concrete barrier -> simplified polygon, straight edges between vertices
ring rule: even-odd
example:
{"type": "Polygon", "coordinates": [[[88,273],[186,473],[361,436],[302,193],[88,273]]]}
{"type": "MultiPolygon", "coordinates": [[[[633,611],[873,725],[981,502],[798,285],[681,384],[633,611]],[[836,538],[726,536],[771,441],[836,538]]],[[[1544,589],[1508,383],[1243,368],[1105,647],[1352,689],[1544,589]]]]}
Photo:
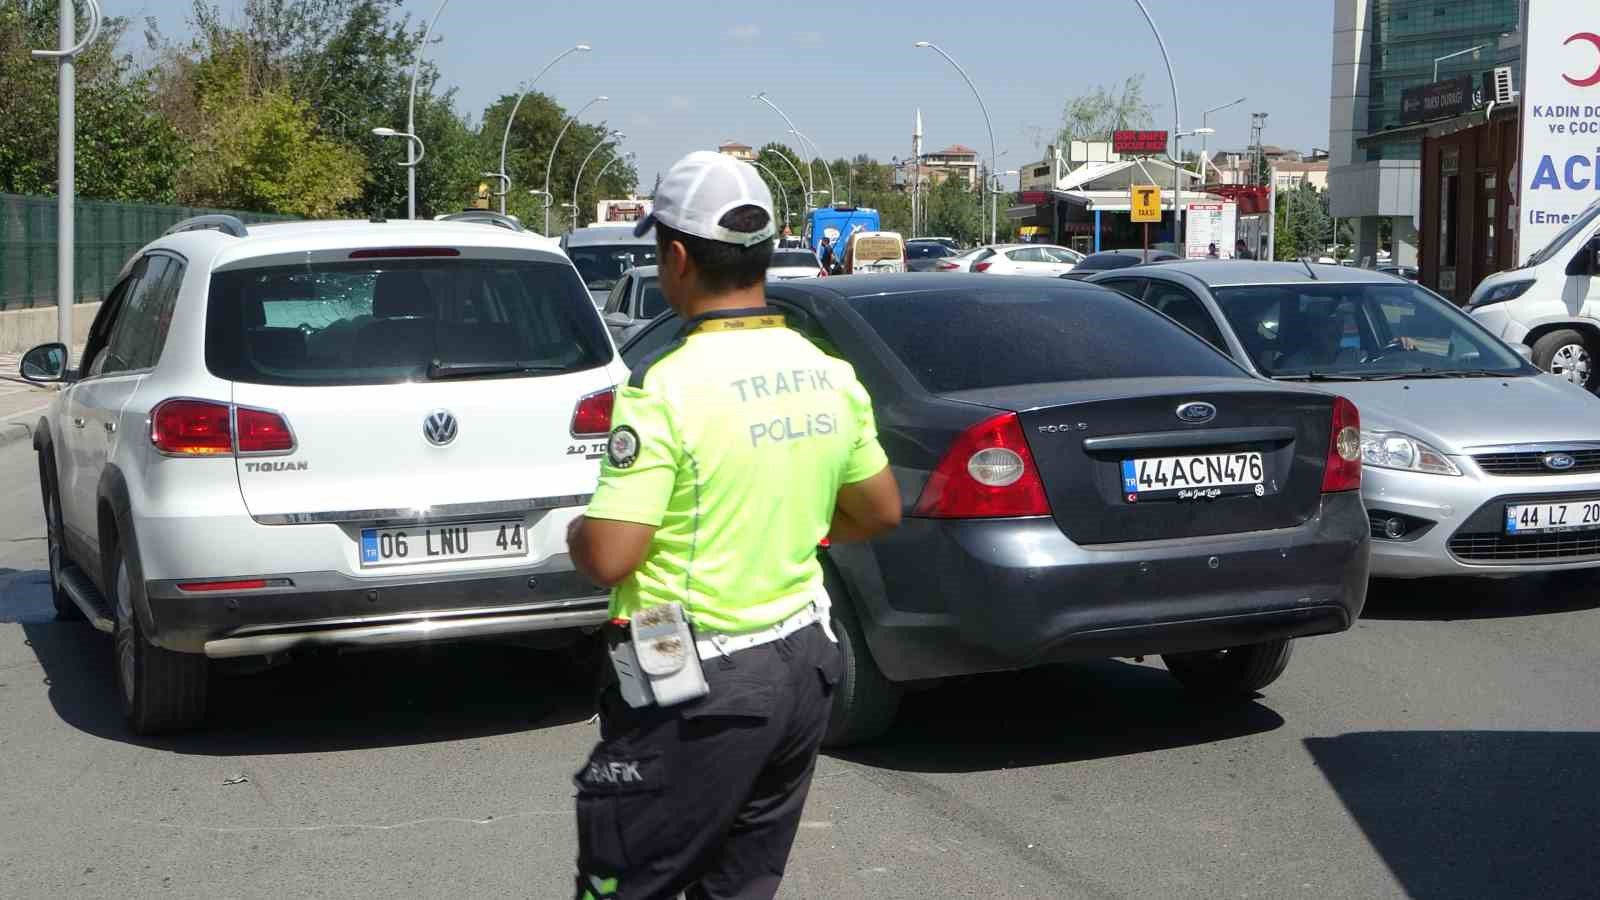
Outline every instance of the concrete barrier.
{"type": "MultiPolygon", "coordinates": [[[[55,306],[45,307],[0,311],[0,354],[23,352],[36,345],[57,340],[57,310],[55,306]]],[[[89,328],[99,309],[101,302],[79,303],[73,307],[73,346],[82,345],[86,340],[89,328]]]]}

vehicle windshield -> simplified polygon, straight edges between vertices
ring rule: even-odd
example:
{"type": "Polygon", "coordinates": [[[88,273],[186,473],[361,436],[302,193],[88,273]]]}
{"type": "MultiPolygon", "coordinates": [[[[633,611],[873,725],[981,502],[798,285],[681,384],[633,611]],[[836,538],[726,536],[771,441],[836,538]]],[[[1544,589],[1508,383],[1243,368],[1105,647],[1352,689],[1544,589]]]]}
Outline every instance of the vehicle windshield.
{"type": "Polygon", "coordinates": [[[908,242],[906,246],[907,254],[911,259],[919,259],[942,258],[954,255],[953,251],[944,244],[924,242],[908,242]]]}
{"type": "Polygon", "coordinates": [[[1320,375],[1363,378],[1438,377],[1466,374],[1522,375],[1534,371],[1514,352],[1463,313],[1420,288],[1410,284],[1350,283],[1342,284],[1261,285],[1213,288],[1213,295],[1241,344],[1262,371],[1273,377],[1314,377],[1320,375]]]}
{"type": "Polygon", "coordinates": [[[1161,314],[1109,291],[1069,287],[1070,282],[1054,282],[1038,289],[991,288],[886,294],[858,298],[852,305],[928,392],[941,393],[992,387],[1079,380],[1173,376],[1247,377],[1244,371],[1212,347],[1161,314]]]}
{"type": "Polygon", "coordinates": [[[795,250],[777,250],[772,255],[769,267],[774,268],[795,268],[802,267],[815,269],[820,268],[820,264],[815,254],[808,250],[799,251],[795,250]]]}
{"type": "Polygon", "coordinates": [[[653,242],[636,244],[610,244],[570,247],[566,251],[588,289],[592,291],[609,291],[627,270],[639,266],[654,265],[656,261],[656,246],[653,242]]]}
{"type": "Polygon", "coordinates": [[[639,309],[641,318],[650,319],[660,315],[668,310],[668,305],[660,288],[657,277],[648,277],[640,280],[640,298],[639,309]]]}
{"type": "Polygon", "coordinates": [[[856,262],[860,263],[869,261],[902,258],[903,252],[901,243],[897,238],[884,236],[863,236],[855,239],[853,250],[853,255],[856,262]]]}
{"type": "Polygon", "coordinates": [[[1525,266],[1532,266],[1540,264],[1557,254],[1577,234],[1589,226],[1600,213],[1600,200],[1596,200],[1573,220],[1544,247],[1530,256],[1525,266]]]}
{"type": "Polygon", "coordinates": [[[421,380],[440,370],[481,370],[488,374],[574,372],[602,365],[612,357],[608,342],[591,300],[565,263],[504,259],[429,259],[315,263],[222,271],[212,275],[207,309],[205,358],[208,369],[219,378],[245,383],[302,386],[381,384],[421,380]]]}

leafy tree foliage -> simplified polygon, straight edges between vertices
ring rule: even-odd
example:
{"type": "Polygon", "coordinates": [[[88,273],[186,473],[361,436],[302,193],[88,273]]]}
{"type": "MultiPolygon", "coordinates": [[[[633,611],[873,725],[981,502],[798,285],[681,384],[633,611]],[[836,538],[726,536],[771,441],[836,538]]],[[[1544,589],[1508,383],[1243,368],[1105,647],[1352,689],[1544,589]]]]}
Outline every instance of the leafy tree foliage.
{"type": "Polygon", "coordinates": [[[1092,91],[1067,100],[1062,110],[1062,122],[1057,139],[1058,145],[1076,141],[1109,141],[1112,131],[1147,128],[1153,119],[1152,107],[1145,99],[1143,93],[1143,73],[1129,76],[1119,87],[1096,86],[1092,91]]]}

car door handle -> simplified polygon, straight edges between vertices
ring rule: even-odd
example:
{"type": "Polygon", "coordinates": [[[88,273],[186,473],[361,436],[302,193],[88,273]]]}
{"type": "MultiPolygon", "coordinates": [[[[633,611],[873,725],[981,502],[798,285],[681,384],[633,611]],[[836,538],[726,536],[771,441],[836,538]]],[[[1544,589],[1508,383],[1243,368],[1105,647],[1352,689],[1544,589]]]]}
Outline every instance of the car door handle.
{"type": "Polygon", "coordinates": [[[107,421],[103,423],[104,430],[109,434],[114,434],[117,429],[117,424],[113,421],[107,421]]]}
{"type": "Polygon", "coordinates": [[[86,426],[86,420],[81,417],[74,417],[71,422],[75,428],[81,429],[86,426]]]}

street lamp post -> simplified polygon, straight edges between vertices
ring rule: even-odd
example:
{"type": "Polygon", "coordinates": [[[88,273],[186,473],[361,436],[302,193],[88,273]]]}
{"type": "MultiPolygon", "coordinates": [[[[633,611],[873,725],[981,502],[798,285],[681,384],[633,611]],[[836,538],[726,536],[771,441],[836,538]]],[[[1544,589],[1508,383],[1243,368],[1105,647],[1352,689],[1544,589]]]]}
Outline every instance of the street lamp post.
{"type": "Polygon", "coordinates": [[[58,340],[70,349],[74,343],[72,316],[76,293],[74,264],[75,242],[75,117],[75,57],[97,39],[103,18],[97,0],[86,0],[90,26],[83,39],[75,44],[76,4],[67,0],[59,0],[58,8],[59,50],[33,50],[31,56],[36,59],[55,59],[58,66],[58,91],[57,310],[58,340]]]}
{"type": "MultiPolygon", "coordinates": [[[[1182,171],[1181,152],[1181,140],[1186,137],[1199,136],[1203,139],[1216,130],[1207,128],[1200,128],[1187,131],[1175,131],[1173,135],[1173,145],[1172,162],[1174,169],[1174,209],[1175,213],[1174,228],[1174,253],[1183,255],[1182,245],[1180,244],[1177,226],[1178,220],[1177,192],[1182,171]]],[[[1204,177],[1203,168],[1200,176],[1204,177]]]]}
{"type": "MultiPolygon", "coordinates": [[[[956,69],[974,94],[985,120],[991,147],[990,164],[989,169],[992,174],[997,168],[997,150],[989,114],[980,93],[964,69],[948,54],[937,45],[927,41],[920,41],[915,43],[915,47],[932,49],[940,55],[956,69]]],[[[991,214],[990,243],[996,243],[997,224],[997,211],[991,214]]]]}
{"type": "Polygon", "coordinates": [[[408,190],[408,200],[407,219],[416,219],[415,193],[416,189],[416,166],[422,160],[416,153],[422,143],[416,136],[416,130],[414,118],[416,89],[424,50],[431,36],[433,29],[449,0],[442,0],[429,22],[416,52],[412,69],[408,99],[408,110],[406,131],[402,134],[412,139],[408,142],[407,180],[408,190]]]}
{"type": "Polygon", "coordinates": [[[1206,130],[1209,114],[1223,110],[1243,103],[1247,98],[1242,96],[1236,100],[1202,111],[1202,180],[1206,180],[1204,168],[1208,160],[1208,143],[1207,138],[1210,132],[1206,130]]]}
{"type": "Polygon", "coordinates": [[[1432,82],[1438,82],[1438,75],[1439,63],[1458,57],[1469,54],[1475,54],[1489,46],[1486,44],[1481,44],[1476,46],[1444,55],[1433,60],[1433,75],[1432,82]]]}
{"type": "MultiPolygon", "coordinates": [[[[1164,60],[1174,100],[1174,158],[1177,158],[1176,150],[1177,136],[1181,129],[1181,115],[1179,95],[1171,61],[1161,35],[1143,0],[1134,0],[1154,33],[1164,60]]],[[[1181,212],[1181,195],[1180,166],[1174,165],[1174,212],[1173,237],[1175,250],[1180,246],[1181,212]]]]}
{"type": "MultiPolygon", "coordinates": [[[[809,158],[822,158],[819,146],[807,136],[796,129],[791,128],[790,133],[794,134],[802,143],[802,150],[809,145],[810,149],[806,151],[809,158]]],[[[836,186],[830,166],[824,158],[825,173],[828,174],[830,203],[836,196],[836,186]]],[[[808,158],[808,167],[810,162],[808,158]]]]}
{"type": "Polygon", "coordinates": [[[499,198],[500,214],[506,214],[506,197],[510,191],[511,180],[506,170],[507,147],[512,126],[522,103],[531,92],[534,86],[547,71],[567,56],[576,52],[588,52],[592,49],[590,45],[580,43],[564,51],[552,59],[540,70],[519,95],[508,117],[502,140],[499,159],[499,172],[490,174],[501,182],[501,189],[498,193],[499,198]]]}
{"type": "Polygon", "coordinates": [[[583,112],[599,102],[606,102],[610,99],[604,95],[600,95],[590,101],[570,116],[558,134],[551,147],[543,189],[539,194],[543,196],[544,216],[544,233],[548,236],[549,228],[549,210],[554,197],[550,193],[550,183],[554,159],[559,144],[567,131],[583,112]]]}
{"type": "Polygon", "coordinates": [[[408,140],[408,160],[398,164],[413,170],[415,166],[421,162],[425,156],[425,147],[421,138],[416,134],[409,132],[400,132],[388,127],[371,128],[372,135],[382,138],[402,138],[408,140]]]}
{"type": "Polygon", "coordinates": [[[595,177],[594,184],[595,189],[598,190],[600,182],[606,172],[614,165],[618,162],[625,160],[631,162],[637,158],[632,151],[628,153],[612,157],[599,171],[595,177]]]}
{"type": "Polygon", "coordinates": [[[573,231],[578,227],[578,194],[583,170],[594,154],[602,147],[611,142],[620,140],[627,136],[619,130],[614,130],[602,137],[585,157],[578,169],[574,179],[573,199],[572,203],[573,211],[573,231]]]}
{"type": "MultiPolygon", "coordinates": [[[[764,103],[778,113],[784,120],[792,133],[799,134],[794,123],[783,110],[779,107],[763,91],[753,95],[750,99],[764,103]]],[[[810,160],[808,158],[807,201],[809,205],[811,194],[815,193],[814,169],[810,160]]]]}
{"type": "Polygon", "coordinates": [[[778,186],[780,195],[782,199],[784,219],[785,223],[791,222],[787,196],[787,192],[783,188],[781,181],[773,171],[768,167],[756,160],[752,159],[751,164],[755,166],[763,172],[772,178],[774,183],[778,186]]]}

